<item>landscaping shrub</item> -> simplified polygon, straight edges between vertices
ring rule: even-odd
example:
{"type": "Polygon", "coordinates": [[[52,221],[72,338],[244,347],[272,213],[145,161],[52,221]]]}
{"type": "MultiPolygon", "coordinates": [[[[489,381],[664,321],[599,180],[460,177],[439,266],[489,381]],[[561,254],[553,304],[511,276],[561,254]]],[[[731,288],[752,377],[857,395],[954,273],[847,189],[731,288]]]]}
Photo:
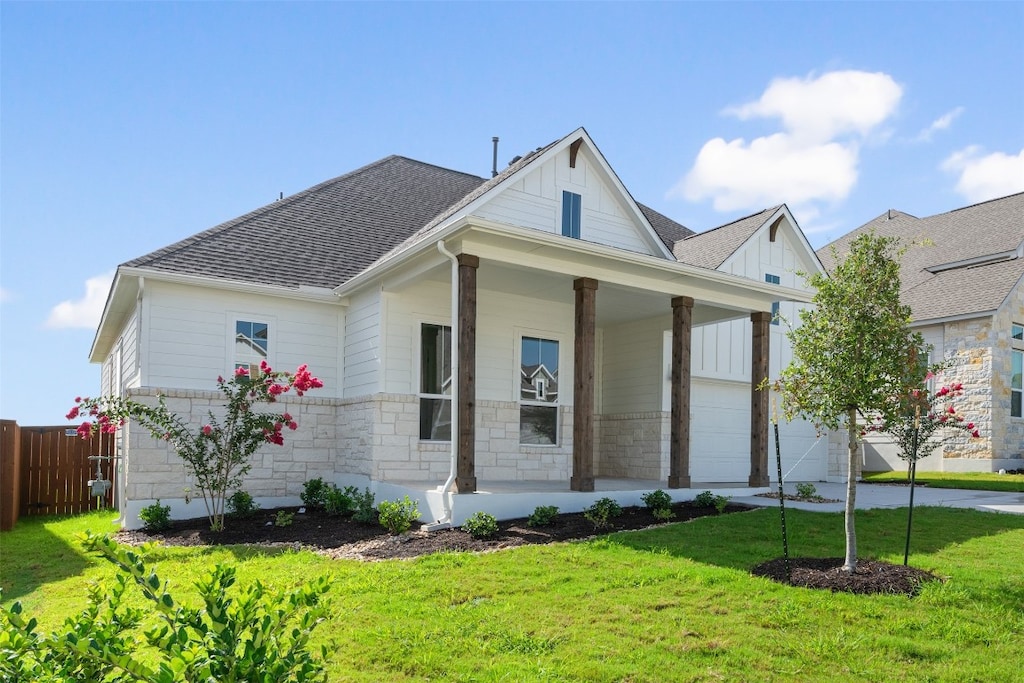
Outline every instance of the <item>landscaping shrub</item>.
{"type": "Polygon", "coordinates": [[[169,528],[170,524],[170,506],[161,506],[158,498],[155,503],[144,507],[140,510],[139,515],[140,520],[144,523],[144,529],[148,532],[157,532],[169,528]]]}
{"type": "Polygon", "coordinates": [[[371,524],[378,522],[378,513],[374,503],[374,494],[366,487],[362,494],[357,493],[353,493],[354,509],[353,518],[356,522],[371,524]]]}
{"type": "Polygon", "coordinates": [[[697,495],[693,501],[696,506],[701,507],[713,507],[720,514],[724,511],[730,499],[729,497],[720,495],[713,494],[710,490],[706,490],[697,495]]]}
{"type": "Polygon", "coordinates": [[[260,507],[253,499],[253,497],[247,492],[239,489],[229,497],[226,504],[229,512],[241,518],[251,517],[260,507]]]}
{"type": "Polygon", "coordinates": [[[323,498],[323,508],[326,513],[333,516],[347,516],[353,513],[356,508],[356,498],[358,491],[355,487],[349,486],[342,489],[333,484],[325,488],[327,489],[323,498]]]}
{"type": "Polygon", "coordinates": [[[539,527],[552,525],[557,517],[560,509],[556,506],[537,506],[527,520],[527,526],[532,527],[539,527]]]}
{"type": "Polygon", "coordinates": [[[393,534],[400,534],[409,530],[413,521],[419,517],[418,504],[406,495],[401,501],[381,501],[377,508],[380,524],[393,534]]]}
{"type": "Polygon", "coordinates": [[[670,495],[660,489],[642,495],[642,500],[647,508],[653,511],[666,509],[670,509],[672,505],[672,500],[670,495]]]}
{"type": "Polygon", "coordinates": [[[592,523],[597,528],[603,528],[608,526],[612,518],[622,515],[622,508],[615,500],[606,497],[598,500],[584,511],[584,517],[592,523]]]}
{"type": "Polygon", "coordinates": [[[798,483],[796,486],[797,497],[803,499],[810,499],[816,496],[816,487],[810,483],[798,483]]]}
{"type": "Polygon", "coordinates": [[[295,513],[282,510],[278,510],[276,514],[274,524],[277,527],[286,527],[291,525],[294,521],[295,513]]]}
{"type": "Polygon", "coordinates": [[[675,517],[675,513],[669,508],[656,508],[652,510],[652,514],[657,520],[667,522],[675,517]]]}
{"type": "Polygon", "coordinates": [[[312,509],[323,509],[325,506],[325,501],[327,493],[327,486],[321,477],[305,481],[303,486],[303,490],[300,496],[303,504],[312,509]]]}
{"type": "Polygon", "coordinates": [[[709,490],[705,490],[697,495],[694,499],[693,504],[699,507],[714,507],[715,501],[715,495],[709,490]]]}
{"type": "Polygon", "coordinates": [[[462,528],[475,538],[480,539],[488,538],[497,533],[499,527],[496,518],[492,515],[482,511],[478,511],[469,517],[464,523],[462,528]]]}
{"type": "Polygon", "coordinates": [[[287,592],[272,592],[258,581],[237,591],[230,591],[235,582],[235,567],[219,564],[195,583],[201,599],[178,603],[155,572],[147,566],[144,553],[117,544],[109,536],[87,533],[82,537],[87,550],[98,551],[121,570],[113,586],[90,585],[87,608],[47,636],[36,632],[37,619],[24,617],[20,602],[0,610],[0,680],[11,681],[142,681],[149,683],[236,681],[324,682],[326,647],[321,647],[318,655],[310,651],[309,640],[313,630],[324,620],[328,607],[320,600],[330,587],[325,576],[287,592]],[[122,595],[132,581],[150,603],[149,609],[125,606],[122,595]]]}

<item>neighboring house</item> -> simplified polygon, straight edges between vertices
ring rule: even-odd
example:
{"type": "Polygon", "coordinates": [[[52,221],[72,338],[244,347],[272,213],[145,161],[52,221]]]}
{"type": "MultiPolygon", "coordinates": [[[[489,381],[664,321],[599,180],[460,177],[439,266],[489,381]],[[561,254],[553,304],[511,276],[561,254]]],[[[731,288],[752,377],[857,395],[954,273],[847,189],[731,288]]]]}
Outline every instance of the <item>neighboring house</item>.
{"type": "MultiPolygon", "coordinates": [[[[757,385],[788,362],[787,347],[772,312],[794,319],[795,307],[813,296],[793,273],[823,269],[785,205],[699,235],[634,200],[582,127],[485,179],[393,155],[119,266],[90,355],[102,368],[102,390],[148,400],[164,393],[170,407],[199,425],[219,403],[214,377],[264,359],[277,370],[307,364],[326,386],[303,398],[289,397],[285,407],[301,425],[282,446],[260,450],[243,487],[265,506],[296,503],[304,481],[318,476],[341,485],[370,486],[380,500],[406,494],[419,500],[423,518],[458,523],[480,509],[504,517],[527,515],[540,503],[578,511],[605,494],[636,504],[642,491],[666,487],[683,499],[712,484],[764,488],[777,469],[769,464],[769,394],[757,385]]],[[[185,507],[186,476],[175,453],[129,426],[124,433],[121,490],[125,524],[136,524],[137,511],[159,497],[176,517],[202,513],[185,507]]],[[[803,422],[783,426],[784,477],[824,480],[827,448],[803,422]]]]}
{"type": "MultiPolygon", "coordinates": [[[[919,462],[918,468],[941,471],[992,471],[1024,467],[1024,413],[1022,409],[1022,369],[1024,358],[1024,192],[921,219],[892,209],[817,252],[822,262],[830,269],[834,263],[833,247],[841,258],[852,240],[867,231],[898,238],[907,249],[901,260],[901,300],[912,309],[912,326],[933,347],[932,362],[947,361],[950,366],[936,379],[941,384],[962,383],[966,394],[954,404],[958,412],[977,425],[981,438],[973,438],[961,432],[952,432],[931,457],[919,462]]],[[[866,441],[864,467],[869,470],[906,468],[889,439],[875,434],[866,441]]]]}

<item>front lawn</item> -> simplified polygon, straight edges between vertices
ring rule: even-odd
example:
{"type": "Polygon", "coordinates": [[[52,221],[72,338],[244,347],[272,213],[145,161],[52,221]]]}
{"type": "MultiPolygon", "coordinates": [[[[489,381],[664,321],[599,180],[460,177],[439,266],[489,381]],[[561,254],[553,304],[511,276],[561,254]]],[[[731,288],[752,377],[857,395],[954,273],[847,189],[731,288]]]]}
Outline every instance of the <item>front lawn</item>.
{"type": "MultiPolygon", "coordinates": [[[[1024,492],[1024,474],[1007,474],[1001,475],[996,472],[973,472],[967,473],[945,472],[925,472],[917,471],[915,475],[915,483],[933,488],[967,489],[1012,492],[1024,492]]],[[[863,472],[863,482],[868,483],[908,483],[907,471],[891,471],[887,472],[863,472]]]]}
{"type": "MultiPolygon", "coordinates": [[[[527,547],[478,555],[445,553],[413,560],[361,563],[287,549],[205,548],[158,548],[151,554],[176,596],[191,595],[190,584],[203,568],[222,561],[236,563],[240,583],[257,579],[282,588],[325,574],[332,578],[332,617],[315,632],[318,642],[329,646],[329,681],[459,680],[464,681],[819,681],[1014,680],[1019,674],[1020,633],[1024,632],[1024,516],[924,507],[915,510],[911,563],[943,577],[945,582],[926,584],[916,598],[889,595],[857,596],[793,588],[750,576],[748,568],[781,554],[777,509],[763,509],[566,544],[527,547]]],[[[84,605],[87,581],[111,577],[114,567],[81,551],[72,535],[83,528],[107,532],[111,513],[94,513],[70,519],[21,519],[14,531],[0,534],[0,576],[6,605],[16,598],[50,630],[84,605]]],[[[843,556],[843,515],[787,510],[792,556],[843,556]]],[[[861,556],[902,563],[906,509],[862,511],[857,517],[861,556]]]]}

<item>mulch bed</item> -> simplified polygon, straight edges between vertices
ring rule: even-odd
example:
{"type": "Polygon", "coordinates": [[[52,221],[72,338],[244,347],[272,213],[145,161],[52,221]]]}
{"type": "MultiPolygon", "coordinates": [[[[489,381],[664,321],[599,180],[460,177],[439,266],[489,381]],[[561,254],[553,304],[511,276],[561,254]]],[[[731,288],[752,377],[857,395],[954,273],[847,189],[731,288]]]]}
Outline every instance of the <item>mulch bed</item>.
{"type": "MultiPolygon", "coordinates": [[[[363,524],[314,510],[295,515],[290,526],[274,526],[277,509],[261,510],[249,518],[227,517],[225,531],[211,532],[206,518],[174,521],[169,529],[158,533],[147,533],[141,530],[118,532],[117,542],[133,545],[154,541],[170,546],[202,546],[239,545],[308,549],[331,558],[369,561],[412,558],[439,552],[488,552],[532,544],[542,544],[583,539],[614,532],[643,529],[667,523],[655,518],[646,507],[625,507],[621,516],[613,519],[608,527],[598,529],[580,513],[561,513],[551,527],[528,527],[525,518],[502,521],[497,534],[487,539],[476,539],[459,527],[427,532],[418,525],[404,535],[392,536],[375,524],[363,524]]],[[[937,578],[919,569],[860,559],[857,572],[852,575],[842,571],[843,558],[790,558],[793,586],[864,594],[877,593],[915,594],[922,582],[937,578]]],[[[719,513],[713,508],[701,507],[686,502],[673,505],[674,522],[684,522],[719,513]]],[[[782,557],[756,566],[751,573],[784,583],[789,583],[782,557]]],[[[749,506],[727,505],[724,514],[748,511],[749,506]]],[[[280,508],[287,512],[296,512],[297,507],[280,508]]]]}
{"type": "Polygon", "coordinates": [[[790,558],[791,580],[788,580],[784,558],[777,558],[753,567],[752,573],[779,582],[802,587],[860,594],[899,594],[911,596],[916,595],[921,585],[927,581],[938,580],[936,576],[926,571],[909,566],[897,565],[886,562],[858,559],[856,572],[851,574],[843,570],[844,558],[790,558]]]}
{"type": "MultiPolygon", "coordinates": [[[[497,535],[487,539],[476,539],[458,527],[427,532],[417,523],[405,534],[393,537],[376,524],[364,524],[312,510],[294,516],[291,525],[280,527],[273,525],[278,509],[260,510],[249,518],[226,517],[224,532],[211,532],[207,518],[174,521],[168,530],[151,534],[140,530],[119,532],[116,537],[119,542],[136,545],[148,541],[177,546],[232,545],[286,546],[309,549],[334,558],[377,560],[414,557],[444,551],[484,552],[532,544],[543,544],[587,538],[602,534],[646,528],[666,523],[654,517],[646,507],[624,507],[622,515],[611,520],[609,526],[598,529],[580,513],[559,513],[553,525],[546,527],[528,527],[526,518],[501,521],[497,535]]],[[[672,522],[682,522],[719,513],[712,507],[698,507],[689,502],[674,504],[672,522]]],[[[727,505],[725,514],[749,510],[747,506],[727,505]]],[[[287,512],[296,512],[297,507],[280,508],[287,512]]]]}

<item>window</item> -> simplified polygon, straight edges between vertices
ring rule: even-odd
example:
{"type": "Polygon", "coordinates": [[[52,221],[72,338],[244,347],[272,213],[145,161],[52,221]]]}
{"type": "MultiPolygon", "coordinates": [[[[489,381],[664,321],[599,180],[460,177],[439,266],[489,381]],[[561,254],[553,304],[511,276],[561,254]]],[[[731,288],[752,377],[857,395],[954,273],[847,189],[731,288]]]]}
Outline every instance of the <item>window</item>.
{"type": "Polygon", "coordinates": [[[567,191],[563,191],[562,220],[562,235],[576,239],[580,239],[581,207],[581,195],[567,191]]]}
{"type": "Polygon", "coordinates": [[[1011,349],[1011,375],[1010,379],[1011,399],[1010,413],[1012,417],[1024,417],[1024,379],[1024,325],[1013,324],[1011,328],[1011,342],[1015,348],[1011,349]]]}
{"type": "Polygon", "coordinates": [[[559,347],[558,341],[523,336],[521,342],[520,401],[520,444],[555,445],[558,441],[558,405],[559,347]]]}
{"type": "Polygon", "coordinates": [[[420,363],[420,440],[451,441],[451,398],[452,382],[451,359],[451,326],[423,324],[421,328],[420,363]]]}
{"type": "Polygon", "coordinates": [[[268,323],[237,320],[235,324],[234,347],[234,369],[245,368],[252,373],[258,370],[261,362],[267,360],[269,348],[269,327],[268,323]]]}
{"type": "MultiPolygon", "coordinates": [[[[771,325],[780,325],[780,302],[777,301],[772,303],[771,310],[771,325]]],[[[780,285],[780,276],[766,273],[765,276],[765,281],[770,284],[780,285]]]]}

